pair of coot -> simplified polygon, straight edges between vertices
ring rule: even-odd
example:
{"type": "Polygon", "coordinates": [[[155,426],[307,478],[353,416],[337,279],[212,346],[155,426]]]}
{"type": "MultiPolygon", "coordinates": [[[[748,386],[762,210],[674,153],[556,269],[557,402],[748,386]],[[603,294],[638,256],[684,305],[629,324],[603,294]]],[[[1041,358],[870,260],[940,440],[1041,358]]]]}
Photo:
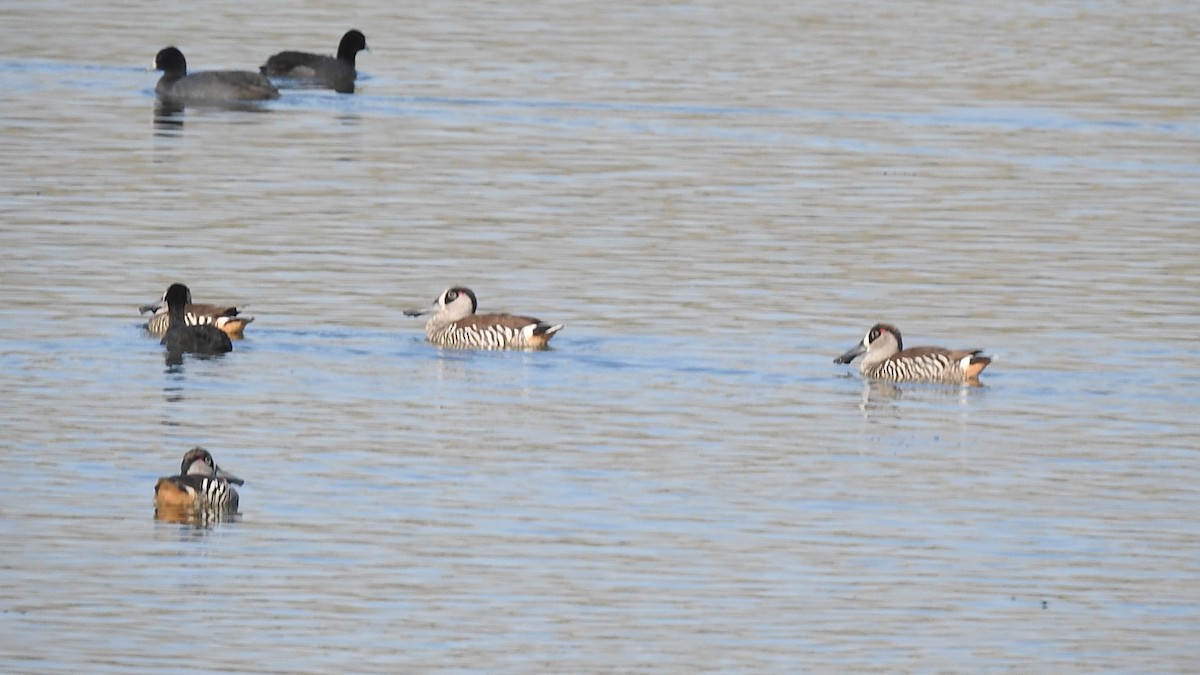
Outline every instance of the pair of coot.
{"type": "Polygon", "coordinates": [[[343,93],[353,93],[356,76],[355,60],[357,52],[367,48],[364,35],[359,30],[349,30],[341,40],[336,57],[296,51],[284,51],[270,57],[257,73],[246,71],[211,71],[188,74],[186,59],[180,50],[173,46],[162,49],[155,57],[154,68],[164,73],[156,85],[156,94],[164,101],[175,104],[260,101],[279,98],[279,91],[267,77],[286,78],[303,85],[330,88],[343,93]]]}

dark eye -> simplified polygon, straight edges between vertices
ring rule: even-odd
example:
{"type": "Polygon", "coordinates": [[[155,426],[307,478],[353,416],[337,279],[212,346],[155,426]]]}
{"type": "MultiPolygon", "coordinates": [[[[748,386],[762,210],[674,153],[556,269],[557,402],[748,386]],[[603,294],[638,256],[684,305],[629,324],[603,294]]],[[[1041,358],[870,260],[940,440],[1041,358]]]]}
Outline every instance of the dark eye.
{"type": "Polygon", "coordinates": [[[449,291],[446,295],[446,303],[452,302],[458,297],[458,293],[455,291],[449,291]]]}
{"type": "Polygon", "coordinates": [[[879,338],[881,333],[880,329],[872,329],[869,336],[868,342],[872,342],[879,338]]]}

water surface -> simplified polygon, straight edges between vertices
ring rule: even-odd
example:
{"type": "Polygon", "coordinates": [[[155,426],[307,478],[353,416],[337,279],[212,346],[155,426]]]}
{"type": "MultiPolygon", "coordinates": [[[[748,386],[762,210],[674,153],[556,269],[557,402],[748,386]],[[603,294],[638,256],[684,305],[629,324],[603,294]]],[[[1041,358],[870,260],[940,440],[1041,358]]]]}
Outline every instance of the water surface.
{"type": "Polygon", "coordinates": [[[1195,337],[1200,331],[1200,123],[1194,86],[1200,16],[1188,2],[820,5],[707,2],[650,6],[463,2],[416,10],[367,3],[310,6],[195,4],[174,13],[144,3],[43,5],[14,2],[0,14],[0,134],[0,429],[0,668],[6,672],[148,672],[180,668],[273,672],[515,671],[590,672],[1014,670],[1068,672],[1193,670],[1200,619],[1195,337]],[[367,33],[356,95],[304,90],[251,110],[196,108],[156,115],[149,61],[166,43],[180,46],[193,69],[253,68],[282,48],[331,52],[350,26],[367,33]],[[880,319],[899,325],[908,343],[985,348],[997,357],[978,388],[869,384],[831,361],[880,319]],[[439,351],[424,342],[420,322],[400,314],[460,282],[476,290],[482,309],[521,312],[568,325],[545,353],[439,351]],[[230,355],[169,366],[135,313],[175,280],[189,284],[198,301],[243,304],[256,318],[230,355]],[[152,485],[198,443],[245,482],[239,519],[195,527],[153,520],[152,485]]]}

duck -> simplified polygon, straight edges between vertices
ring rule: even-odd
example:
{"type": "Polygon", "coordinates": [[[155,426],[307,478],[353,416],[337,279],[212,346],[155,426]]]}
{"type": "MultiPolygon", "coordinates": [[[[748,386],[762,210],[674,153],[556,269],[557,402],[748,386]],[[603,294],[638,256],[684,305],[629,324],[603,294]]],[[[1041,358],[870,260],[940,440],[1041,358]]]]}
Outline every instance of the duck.
{"type": "Polygon", "coordinates": [[[923,346],[904,349],[902,335],[895,326],[885,323],[877,323],[870,328],[859,343],[835,359],[835,363],[848,364],[858,357],[863,356],[860,366],[861,375],[869,378],[897,382],[977,383],[979,375],[991,362],[993,358],[983,355],[982,349],[968,349],[952,350],[940,347],[923,346]]]}
{"type": "Polygon", "coordinates": [[[421,308],[404,310],[406,316],[418,316],[433,312],[425,327],[427,338],[431,343],[445,347],[476,349],[546,349],[548,341],[563,328],[564,324],[551,324],[532,317],[501,313],[477,314],[478,302],[474,291],[462,286],[455,286],[445,290],[433,303],[435,309],[421,308]]]}
{"type": "Polygon", "coordinates": [[[198,446],[187,451],[183,457],[179,475],[159,478],[155,486],[155,504],[157,509],[182,510],[199,510],[229,513],[238,511],[239,496],[233,485],[243,485],[244,481],[218,467],[210,452],[198,446]]]}
{"type": "MultiPolygon", "coordinates": [[[[246,325],[254,321],[254,317],[241,315],[242,307],[193,303],[189,295],[184,312],[185,323],[189,325],[212,324],[235,340],[243,338],[246,325]]],[[[139,313],[153,312],[145,327],[151,336],[161,338],[165,333],[169,324],[169,313],[164,299],[139,307],[139,313]]]]}

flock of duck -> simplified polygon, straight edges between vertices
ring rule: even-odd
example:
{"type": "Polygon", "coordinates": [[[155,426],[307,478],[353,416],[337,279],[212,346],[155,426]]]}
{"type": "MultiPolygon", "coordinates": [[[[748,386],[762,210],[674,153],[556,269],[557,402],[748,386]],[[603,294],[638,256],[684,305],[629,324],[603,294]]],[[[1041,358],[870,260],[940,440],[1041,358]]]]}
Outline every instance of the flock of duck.
{"type": "Polygon", "coordinates": [[[260,67],[259,72],[229,70],[188,73],[186,58],[178,48],[170,46],[159,51],[154,60],[153,68],[163,72],[155,88],[158,98],[167,103],[177,105],[264,101],[280,98],[280,91],[270,78],[294,82],[302,86],[329,88],[341,93],[352,93],[357,79],[356,58],[358,52],[367,49],[365,37],[359,30],[350,30],[342,37],[335,57],[299,51],[284,51],[273,55],[260,67]]]}
{"type": "MultiPolygon", "coordinates": [[[[550,324],[533,317],[503,313],[477,313],[478,301],[474,291],[457,285],[442,292],[431,306],[405,310],[406,317],[433,313],[424,326],[428,342],[441,347],[465,349],[546,349],[551,338],[564,328],[563,324],[550,324]]],[[[900,331],[890,324],[879,323],[872,326],[861,341],[833,361],[847,364],[862,356],[859,369],[865,378],[899,382],[926,382],[950,384],[978,384],[978,376],[992,360],[977,349],[953,350],[929,346],[904,348],[900,331]]],[[[239,339],[253,318],[241,314],[239,307],[193,303],[189,287],[178,283],[170,285],[160,301],[140,308],[143,313],[152,312],[145,329],[167,348],[169,362],[178,362],[183,354],[212,355],[233,351],[231,336],[239,339]]],[[[161,478],[155,486],[155,508],[172,512],[182,510],[229,514],[237,511],[238,495],[233,486],[244,482],[220,469],[208,451],[198,447],[185,453],[179,475],[161,478]]]]}
{"type": "MultiPolygon", "coordinates": [[[[156,54],[154,69],[164,71],[155,88],[159,100],[174,105],[250,102],[277,99],[281,94],[271,78],[348,93],[354,92],[357,53],[367,48],[364,34],[352,29],[342,37],[335,57],[288,50],[269,57],[258,71],[209,71],[188,74],[186,57],[175,46],[166,47],[156,54]]],[[[550,339],[563,329],[563,324],[549,324],[533,317],[501,313],[479,314],[476,293],[458,285],[441,293],[431,307],[405,310],[405,316],[432,314],[424,326],[428,341],[441,347],[469,349],[545,349],[550,339]]],[[[847,364],[861,356],[860,371],[867,378],[899,382],[974,383],[991,360],[979,350],[951,350],[938,347],[904,348],[900,331],[888,323],[874,324],[861,341],[834,361],[847,364]]],[[[233,351],[232,338],[240,338],[253,317],[242,316],[238,307],[193,303],[189,288],[179,283],[170,286],[159,302],[140,308],[152,314],[145,328],[166,347],[169,363],[179,363],[183,354],[212,355],[233,351]]],[[[208,451],[198,447],[185,453],[179,475],[160,478],[155,487],[156,509],[229,513],[237,511],[238,495],[233,486],[244,482],[220,469],[208,451]]]]}

